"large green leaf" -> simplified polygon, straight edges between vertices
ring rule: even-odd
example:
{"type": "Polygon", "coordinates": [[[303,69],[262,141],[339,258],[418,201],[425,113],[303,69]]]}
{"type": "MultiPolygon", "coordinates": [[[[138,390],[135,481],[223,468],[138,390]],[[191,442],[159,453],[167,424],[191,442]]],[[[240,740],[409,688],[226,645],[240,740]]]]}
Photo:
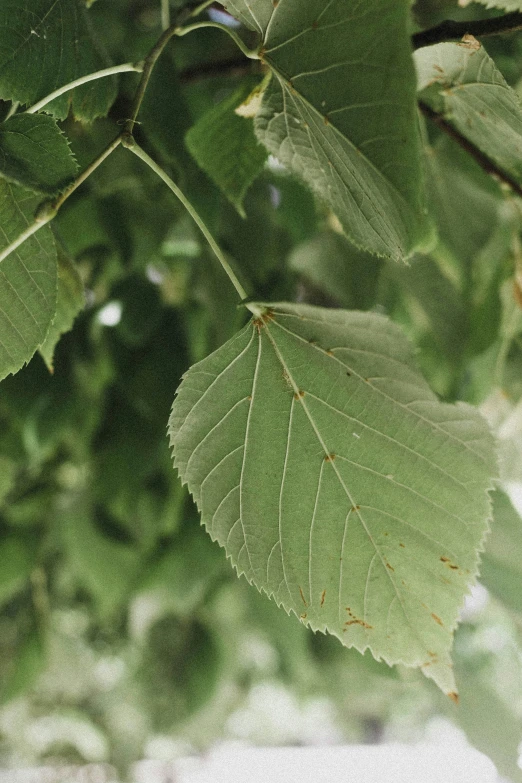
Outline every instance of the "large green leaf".
{"type": "MultiPolygon", "coordinates": [[[[57,290],[57,262],[54,241],[50,228],[45,225],[39,232],[28,239],[15,251],[0,262],[0,381],[9,374],[17,372],[32,356],[45,339],[55,313],[57,290]]],[[[39,203],[39,199],[24,189],[0,179],[0,250],[16,239],[33,221],[33,214],[39,203]]]]}
{"type": "Polygon", "coordinates": [[[492,532],[487,544],[486,550],[482,558],[481,571],[481,580],[492,593],[509,607],[522,613],[522,567],[520,556],[522,549],[522,519],[511,503],[507,495],[500,491],[495,491],[493,498],[493,513],[492,532]]]}
{"type": "Polygon", "coordinates": [[[346,644],[390,662],[418,666],[448,694],[455,690],[449,654],[460,607],[477,570],[478,550],[488,527],[489,503],[486,491],[496,470],[492,438],[483,419],[472,407],[440,404],[416,368],[411,348],[398,328],[379,314],[328,310],[301,305],[277,304],[261,319],[256,319],[216,352],[189,370],[177,394],[170,421],[170,435],[177,468],[196,500],[209,534],[224,546],[236,569],[313,629],[330,632],[346,644]]]}
{"type": "MultiPolygon", "coordinates": [[[[80,77],[104,68],[109,64],[91,30],[85,9],[80,0],[2,0],[0,7],[0,97],[5,100],[18,101],[23,104],[31,104],[48,95],[58,88],[80,77]]],[[[90,121],[107,113],[116,95],[116,83],[113,76],[95,81],[77,88],[71,93],[61,96],[45,107],[45,111],[60,119],[67,117],[71,101],[74,115],[81,120],[90,121]]]]}
{"type": "Polygon", "coordinates": [[[310,0],[305,4],[298,0],[275,3],[270,0],[230,0],[224,5],[262,38],[260,56],[274,74],[255,122],[259,138],[280,161],[300,175],[337,214],[347,234],[355,244],[379,255],[401,259],[427,240],[422,208],[422,179],[420,167],[415,98],[415,79],[408,35],[410,0],[330,0],[310,0]]]}
{"type": "Polygon", "coordinates": [[[517,180],[522,180],[522,107],[516,92],[510,88],[491,58],[475,39],[459,43],[444,43],[420,49],[415,53],[420,98],[445,116],[460,133],[517,180]]]}
{"type": "Polygon", "coordinates": [[[0,175],[16,183],[45,194],[54,195],[66,186],[74,178],[77,166],[66,139],[54,119],[47,115],[18,114],[0,124],[0,175]]]}

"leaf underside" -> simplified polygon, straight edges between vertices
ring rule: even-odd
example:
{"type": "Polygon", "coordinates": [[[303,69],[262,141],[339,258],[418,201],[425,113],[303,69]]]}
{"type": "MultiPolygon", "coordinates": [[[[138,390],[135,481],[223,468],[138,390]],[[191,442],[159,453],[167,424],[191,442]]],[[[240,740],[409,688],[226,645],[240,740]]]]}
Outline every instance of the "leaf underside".
{"type": "Polygon", "coordinates": [[[508,84],[484,48],[474,39],[467,43],[444,43],[420,49],[415,53],[418,75],[420,98],[445,117],[460,133],[517,180],[522,182],[522,107],[518,95],[508,84]]]}
{"type": "MultiPolygon", "coordinates": [[[[57,291],[57,268],[56,249],[50,227],[44,226],[0,263],[0,380],[17,371],[27,363],[45,339],[55,314],[57,291]]],[[[34,212],[41,200],[23,188],[0,179],[0,250],[16,239],[34,220],[34,212]]]]}
{"type": "Polygon", "coordinates": [[[415,100],[415,78],[408,37],[409,0],[329,0],[310,0],[306,4],[293,0],[273,4],[270,0],[232,0],[225,4],[247,26],[259,33],[262,41],[261,57],[274,74],[256,120],[256,130],[261,141],[281,162],[303,178],[339,217],[345,231],[355,244],[381,256],[402,259],[427,241],[427,232],[422,206],[422,186],[415,100]]]}
{"type": "Polygon", "coordinates": [[[478,552],[487,529],[489,501],[486,491],[495,472],[492,438],[484,421],[472,407],[439,403],[414,364],[410,345],[397,327],[380,315],[277,303],[263,320],[254,320],[224,346],[188,371],[177,394],[169,424],[176,467],[197,502],[206,529],[224,547],[237,571],[316,631],[331,632],[344,643],[388,662],[419,666],[448,694],[456,691],[449,655],[460,606],[477,570],[478,552]]]}

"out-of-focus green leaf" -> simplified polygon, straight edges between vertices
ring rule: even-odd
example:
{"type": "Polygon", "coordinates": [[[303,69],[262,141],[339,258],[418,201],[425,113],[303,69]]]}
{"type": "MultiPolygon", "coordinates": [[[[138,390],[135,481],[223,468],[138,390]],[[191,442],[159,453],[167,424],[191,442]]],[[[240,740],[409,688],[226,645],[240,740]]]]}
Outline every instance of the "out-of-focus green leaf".
{"type": "Polygon", "coordinates": [[[58,246],[58,279],[57,302],[57,311],[46,338],[39,350],[50,370],[53,368],[53,358],[56,345],[62,334],[70,330],[76,317],[85,305],[85,295],[83,283],[73,262],[66,254],[60,246],[58,246]]]}
{"type": "Polygon", "coordinates": [[[274,6],[271,0],[256,0],[254,5],[244,0],[228,0],[224,5],[261,37],[260,57],[271,69],[272,77],[256,119],[256,131],[262,142],[282,163],[301,176],[336,213],[349,237],[356,245],[376,254],[400,260],[428,241],[428,229],[422,207],[423,194],[415,100],[415,80],[408,36],[410,0],[366,0],[363,13],[357,0],[334,0],[325,5],[324,0],[309,0],[305,9],[299,0],[285,1],[274,6]]]}
{"type": "Polygon", "coordinates": [[[512,609],[522,613],[522,566],[520,556],[522,549],[522,519],[518,513],[513,507],[508,497],[498,489],[493,496],[493,519],[491,523],[491,532],[487,540],[485,552],[482,557],[481,570],[481,580],[490,592],[512,609]]]}
{"type": "MultiPolygon", "coordinates": [[[[32,104],[53,92],[58,88],[80,77],[109,66],[107,59],[91,29],[85,8],[80,0],[3,0],[0,9],[0,97],[6,100],[18,101],[23,104],[32,104]]],[[[67,115],[71,105],[75,117],[89,123],[97,117],[106,115],[116,95],[116,81],[113,76],[87,83],[45,105],[45,112],[63,120],[67,115]]]]}
{"type": "Polygon", "coordinates": [[[34,547],[29,546],[25,540],[14,536],[7,536],[0,543],[0,607],[7,603],[21,590],[27,587],[32,569],[35,561],[35,552],[34,547]]]}
{"type": "Polygon", "coordinates": [[[86,498],[80,497],[69,509],[63,510],[60,516],[60,531],[68,562],[77,583],[92,595],[99,615],[103,620],[110,620],[124,604],[128,596],[131,584],[136,577],[139,566],[139,555],[136,549],[123,543],[112,540],[96,528],[90,515],[92,511],[86,498]]]}
{"type": "Polygon", "coordinates": [[[12,488],[15,481],[17,468],[15,462],[7,457],[0,454],[0,507],[2,506],[6,497],[12,488]]]}
{"type": "MultiPolygon", "coordinates": [[[[0,263],[0,380],[17,371],[30,360],[37,349],[45,340],[56,311],[57,283],[57,261],[55,243],[49,226],[43,226],[38,233],[27,240],[0,263]]],[[[0,249],[4,248],[26,230],[33,222],[33,215],[39,203],[38,198],[21,187],[0,180],[0,249]]]]}
{"type": "Polygon", "coordinates": [[[52,117],[42,114],[18,114],[0,124],[0,176],[32,190],[50,195],[54,195],[64,188],[73,179],[77,169],[77,165],[72,155],[66,138],[52,117]]]}
{"type": "Polygon", "coordinates": [[[374,304],[376,299],[378,284],[382,263],[369,254],[359,250],[352,245],[343,237],[331,231],[319,233],[311,239],[294,247],[289,259],[289,266],[319,289],[325,292],[337,303],[347,308],[360,309],[370,309],[374,304]]]}
{"type": "Polygon", "coordinates": [[[448,694],[455,689],[448,653],[462,600],[478,566],[478,550],[486,530],[490,504],[486,492],[496,471],[493,441],[484,420],[473,408],[440,404],[415,366],[410,346],[398,328],[378,314],[328,310],[300,305],[278,304],[269,306],[269,316],[249,324],[218,351],[189,370],[179,390],[170,419],[170,435],[177,469],[194,497],[210,535],[223,545],[237,570],[316,630],[329,631],[348,646],[371,650],[375,657],[419,667],[448,694]]]}
{"type": "Polygon", "coordinates": [[[39,630],[34,628],[19,644],[0,690],[0,701],[6,702],[27,692],[34,684],[44,668],[46,661],[45,645],[39,630]]]}
{"type": "Polygon", "coordinates": [[[186,135],[185,140],[189,150],[198,164],[224,193],[241,215],[245,217],[243,202],[246,191],[263,169],[267,155],[265,148],[257,141],[251,120],[238,115],[235,111],[250,93],[250,85],[246,82],[231,95],[201,117],[186,135]]]}

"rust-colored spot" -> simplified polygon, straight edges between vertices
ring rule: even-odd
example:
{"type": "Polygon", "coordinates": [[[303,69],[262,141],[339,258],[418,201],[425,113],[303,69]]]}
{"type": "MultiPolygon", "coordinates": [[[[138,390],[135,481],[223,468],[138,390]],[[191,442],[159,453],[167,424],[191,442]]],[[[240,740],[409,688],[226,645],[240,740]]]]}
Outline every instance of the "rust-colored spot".
{"type": "Polygon", "coordinates": [[[370,382],[369,378],[364,378],[364,380],[367,384],[368,383],[370,382]]]}
{"type": "Polygon", "coordinates": [[[320,605],[322,607],[324,605],[326,593],[326,589],[325,588],[322,592],[321,596],[320,605]]]}
{"type": "Polygon", "coordinates": [[[451,565],[450,563],[449,568],[453,570],[458,570],[458,565],[452,564],[451,565]]]}
{"type": "Polygon", "coordinates": [[[371,629],[374,627],[359,618],[354,618],[344,623],[345,628],[344,631],[346,631],[349,626],[354,625],[359,625],[366,629],[371,629]]]}
{"type": "Polygon", "coordinates": [[[441,562],[445,563],[449,562],[449,558],[445,557],[446,556],[441,556],[440,559],[441,562]]]}
{"type": "Polygon", "coordinates": [[[459,695],[455,692],[452,692],[448,693],[449,698],[456,704],[460,703],[459,702],[459,695]]]}
{"type": "Polygon", "coordinates": [[[325,462],[332,462],[334,461],[336,457],[335,453],[331,453],[331,454],[325,456],[325,459],[324,457],[325,462]]]}
{"type": "Polygon", "coordinates": [[[433,65],[433,66],[436,71],[442,74],[444,74],[444,72],[443,68],[436,64],[433,65]]]}
{"type": "Polygon", "coordinates": [[[326,349],[326,354],[333,357],[334,355],[333,351],[329,349],[327,351],[326,349]]]}
{"type": "Polygon", "coordinates": [[[308,607],[308,604],[305,598],[302,588],[299,585],[299,590],[300,596],[305,607],[308,607]]]}
{"type": "Polygon", "coordinates": [[[404,543],[400,542],[399,545],[401,548],[405,548],[405,547],[404,543]]]}
{"type": "Polygon", "coordinates": [[[401,584],[404,586],[406,586],[406,582],[403,578],[401,581],[401,584]]]}
{"type": "Polygon", "coordinates": [[[389,533],[385,531],[384,533],[383,531],[383,535],[387,537],[388,535],[389,537],[389,533]]]}
{"type": "Polygon", "coordinates": [[[313,346],[317,345],[317,340],[313,338],[312,338],[308,340],[308,343],[313,346]]]}
{"type": "Polygon", "coordinates": [[[431,651],[428,651],[428,655],[433,659],[437,659],[438,657],[439,656],[435,653],[431,651]]]}
{"type": "Polygon", "coordinates": [[[351,372],[347,371],[346,374],[348,377],[351,377],[351,372]]]}
{"type": "Polygon", "coordinates": [[[443,626],[443,623],[441,619],[435,613],[431,613],[431,616],[434,621],[441,626],[443,626]]]}
{"type": "Polygon", "coordinates": [[[356,512],[360,510],[360,506],[358,505],[354,505],[356,506],[352,506],[351,509],[352,512],[356,512]]]}
{"type": "Polygon", "coordinates": [[[279,2],[279,0],[272,0],[272,4],[275,9],[278,6],[279,2]]]}
{"type": "Polygon", "coordinates": [[[330,123],[330,121],[328,115],[325,115],[324,118],[324,123],[327,127],[330,123]]]}
{"type": "Polygon", "coordinates": [[[395,571],[395,570],[388,561],[387,563],[386,561],[386,567],[393,572],[395,571]]]}
{"type": "Polygon", "coordinates": [[[294,394],[294,398],[297,400],[301,399],[305,396],[305,392],[301,390],[300,390],[294,394]]]}
{"type": "Polygon", "coordinates": [[[247,398],[250,402],[252,400],[252,396],[250,395],[249,394],[247,398]]]}
{"type": "Polygon", "coordinates": [[[303,613],[305,614],[300,615],[300,619],[302,620],[306,620],[307,618],[307,613],[303,613]]]}

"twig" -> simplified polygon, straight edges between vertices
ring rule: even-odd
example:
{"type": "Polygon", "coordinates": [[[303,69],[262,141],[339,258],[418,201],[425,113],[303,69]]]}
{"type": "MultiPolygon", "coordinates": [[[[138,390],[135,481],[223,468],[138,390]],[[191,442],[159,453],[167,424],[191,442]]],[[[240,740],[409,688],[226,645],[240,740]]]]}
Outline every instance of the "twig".
{"type": "Polygon", "coordinates": [[[453,139],[481,166],[484,171],[505,183],[520,197],[522,197],[522,186],[508,173],[498,166],[474,144],[458,132],[445,118],[435,111],[427,104],[420,100],[418,102],[419,108],[424,115],[436,124],[439,128],[453,139]]]}
{"type": "Polygon", "coordinates": [[[414,34],[411,39],[414,49],[450,40],[458,40],[467,34],[479,37],[495,35],[522,30],[522,12],[514,12],[489,19],[463,21],[445,20],[438,25],[423,31],[414,34]]]}

